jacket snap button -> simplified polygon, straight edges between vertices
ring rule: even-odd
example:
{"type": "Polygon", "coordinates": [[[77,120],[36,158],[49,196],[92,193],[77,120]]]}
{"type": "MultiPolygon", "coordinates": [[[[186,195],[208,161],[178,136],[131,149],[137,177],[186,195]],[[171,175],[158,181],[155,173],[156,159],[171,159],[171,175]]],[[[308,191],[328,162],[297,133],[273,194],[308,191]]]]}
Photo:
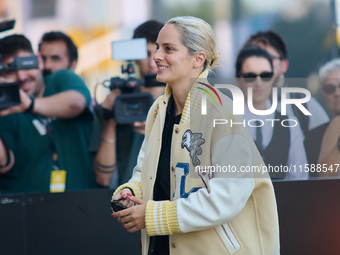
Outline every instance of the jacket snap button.
{"type": "Polygon", "coordinates": [[[171,244],[172,248],[176,248],[176,243],[172,242],[174,243],[171,244]]]}
{"type": "Polygon", "coordinates": [[[176,127],[175,133],[178,134],[179,133],[179,129],[177,128],[176,127]]]}
{"type": "Polygon", "coordinates": [[[152,176],[150,176],[150,181],[152,178],[152,176]]]}
{"type": "Polygon", "coordinates": [[[163,101],[164,104],[167,104],[165,103],[167,102],[163,101]]]}
{"type": "Polygon", "coordinates": [[[173,165],[171,168],[172,172],[176,171],[175,170],[175,167],[173,165]]]}

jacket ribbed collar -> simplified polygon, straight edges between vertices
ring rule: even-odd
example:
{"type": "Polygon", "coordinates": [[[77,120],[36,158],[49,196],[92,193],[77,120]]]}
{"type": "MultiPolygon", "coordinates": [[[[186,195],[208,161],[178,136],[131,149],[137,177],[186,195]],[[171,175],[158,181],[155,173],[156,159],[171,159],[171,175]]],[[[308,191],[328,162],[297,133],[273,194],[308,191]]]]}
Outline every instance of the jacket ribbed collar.
{"type": "MultiPolygon", "coordinates": [[[[203,88],[205,86],[199,83],[200,82],[207,83],[206,79],[208,75],[209,72],[206,68],[199,76],[194,83],[191,88],[186,99],[181,119],[179,124],[181,124],[189,120],[190,119],[191,113],[195,112],[200,107],[201,103],[201,98],[203,91],[204,90],[198,88],[203,88]]],[[[172,92],[171,85],[167,84],[165,89],[165,93],[164,95],[165,97],[171,94],[172,92]]]]}

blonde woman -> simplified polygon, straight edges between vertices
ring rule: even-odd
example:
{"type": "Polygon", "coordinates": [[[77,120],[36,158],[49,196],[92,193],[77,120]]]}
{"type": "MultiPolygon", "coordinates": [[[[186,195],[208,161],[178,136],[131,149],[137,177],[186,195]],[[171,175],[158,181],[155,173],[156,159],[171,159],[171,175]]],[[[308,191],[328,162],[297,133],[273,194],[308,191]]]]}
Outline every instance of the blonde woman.
{"type": "Polygon", "coordinates": [[[218,104],[210,97],[206,96],[208,115],[201,115],[201,98],[208,90],[215,91],[207,83],[206,78],[210,70],[219,64],[219,53],[215,48],[214,31],[205,21],[192,17],[177,17],[168,21],[160,32],[156,43],[157,47],[154,59],[158,68],[157,80],[167,83],[165,95],[158,98],[149,112],[146,124],[146,134],[139,158],[132,177],[128,183],[119,187],[113,195],[113,199],[118,199],[127,209],[115,212],[111,215],[117,218],[130,233],[142,230],[142,254],[234,254],[279,254],[278,224],[275,198],[271,182],[267,174],[256,179],[257,174],[240,172],[241,167],[260,166],[263,162],[250,135],[242,125],[231,127],[227,125],[213,126],[213,119],[233,119],[234,122],[243,120],[232,115],[232,104],[229,98],[218,92],[214,95],[218,104]],[[238,171],[232,173],[212,170],[229,165],[238,171]]]}

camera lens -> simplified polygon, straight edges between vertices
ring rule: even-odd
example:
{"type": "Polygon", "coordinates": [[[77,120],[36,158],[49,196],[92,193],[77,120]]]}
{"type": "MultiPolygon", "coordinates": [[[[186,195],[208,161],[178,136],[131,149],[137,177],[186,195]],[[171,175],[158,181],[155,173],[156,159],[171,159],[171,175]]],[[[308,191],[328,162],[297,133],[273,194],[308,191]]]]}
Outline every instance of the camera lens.
{"type": "Polygon", "coordinates": [[[132,103],[127,103],[125,107],[125,112],[127,116],[131,116],[138,115],[140,111],[140,107],[141,108],[139,103],[135,102],[130,102],[132,103]]]}
{"type": "Polygon", "coordinates": [[[5,100],[9,97],[5,95],[7,94],[5,93],[4,93],[0,88],[0,102],[2,102],[7,101],[5,100]]]}

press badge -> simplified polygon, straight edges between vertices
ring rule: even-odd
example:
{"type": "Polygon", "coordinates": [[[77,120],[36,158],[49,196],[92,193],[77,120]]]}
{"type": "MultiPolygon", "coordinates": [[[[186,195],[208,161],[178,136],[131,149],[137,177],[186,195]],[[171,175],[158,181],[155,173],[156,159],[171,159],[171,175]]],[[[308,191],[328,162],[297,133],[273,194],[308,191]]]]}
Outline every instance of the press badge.
{"type": "Polygon", "coordinates": [[[41,136],[46,135],[46,128],[38,119],[34,119],[32,122],[35,127],[41,136]]]}
{"type": "Polygon", "coordinates": [[[51,193],[63,192],[65,191],[66,181],[66,171],[64,170],[53,170],[51,173],[50,190],[51,193]]]}

